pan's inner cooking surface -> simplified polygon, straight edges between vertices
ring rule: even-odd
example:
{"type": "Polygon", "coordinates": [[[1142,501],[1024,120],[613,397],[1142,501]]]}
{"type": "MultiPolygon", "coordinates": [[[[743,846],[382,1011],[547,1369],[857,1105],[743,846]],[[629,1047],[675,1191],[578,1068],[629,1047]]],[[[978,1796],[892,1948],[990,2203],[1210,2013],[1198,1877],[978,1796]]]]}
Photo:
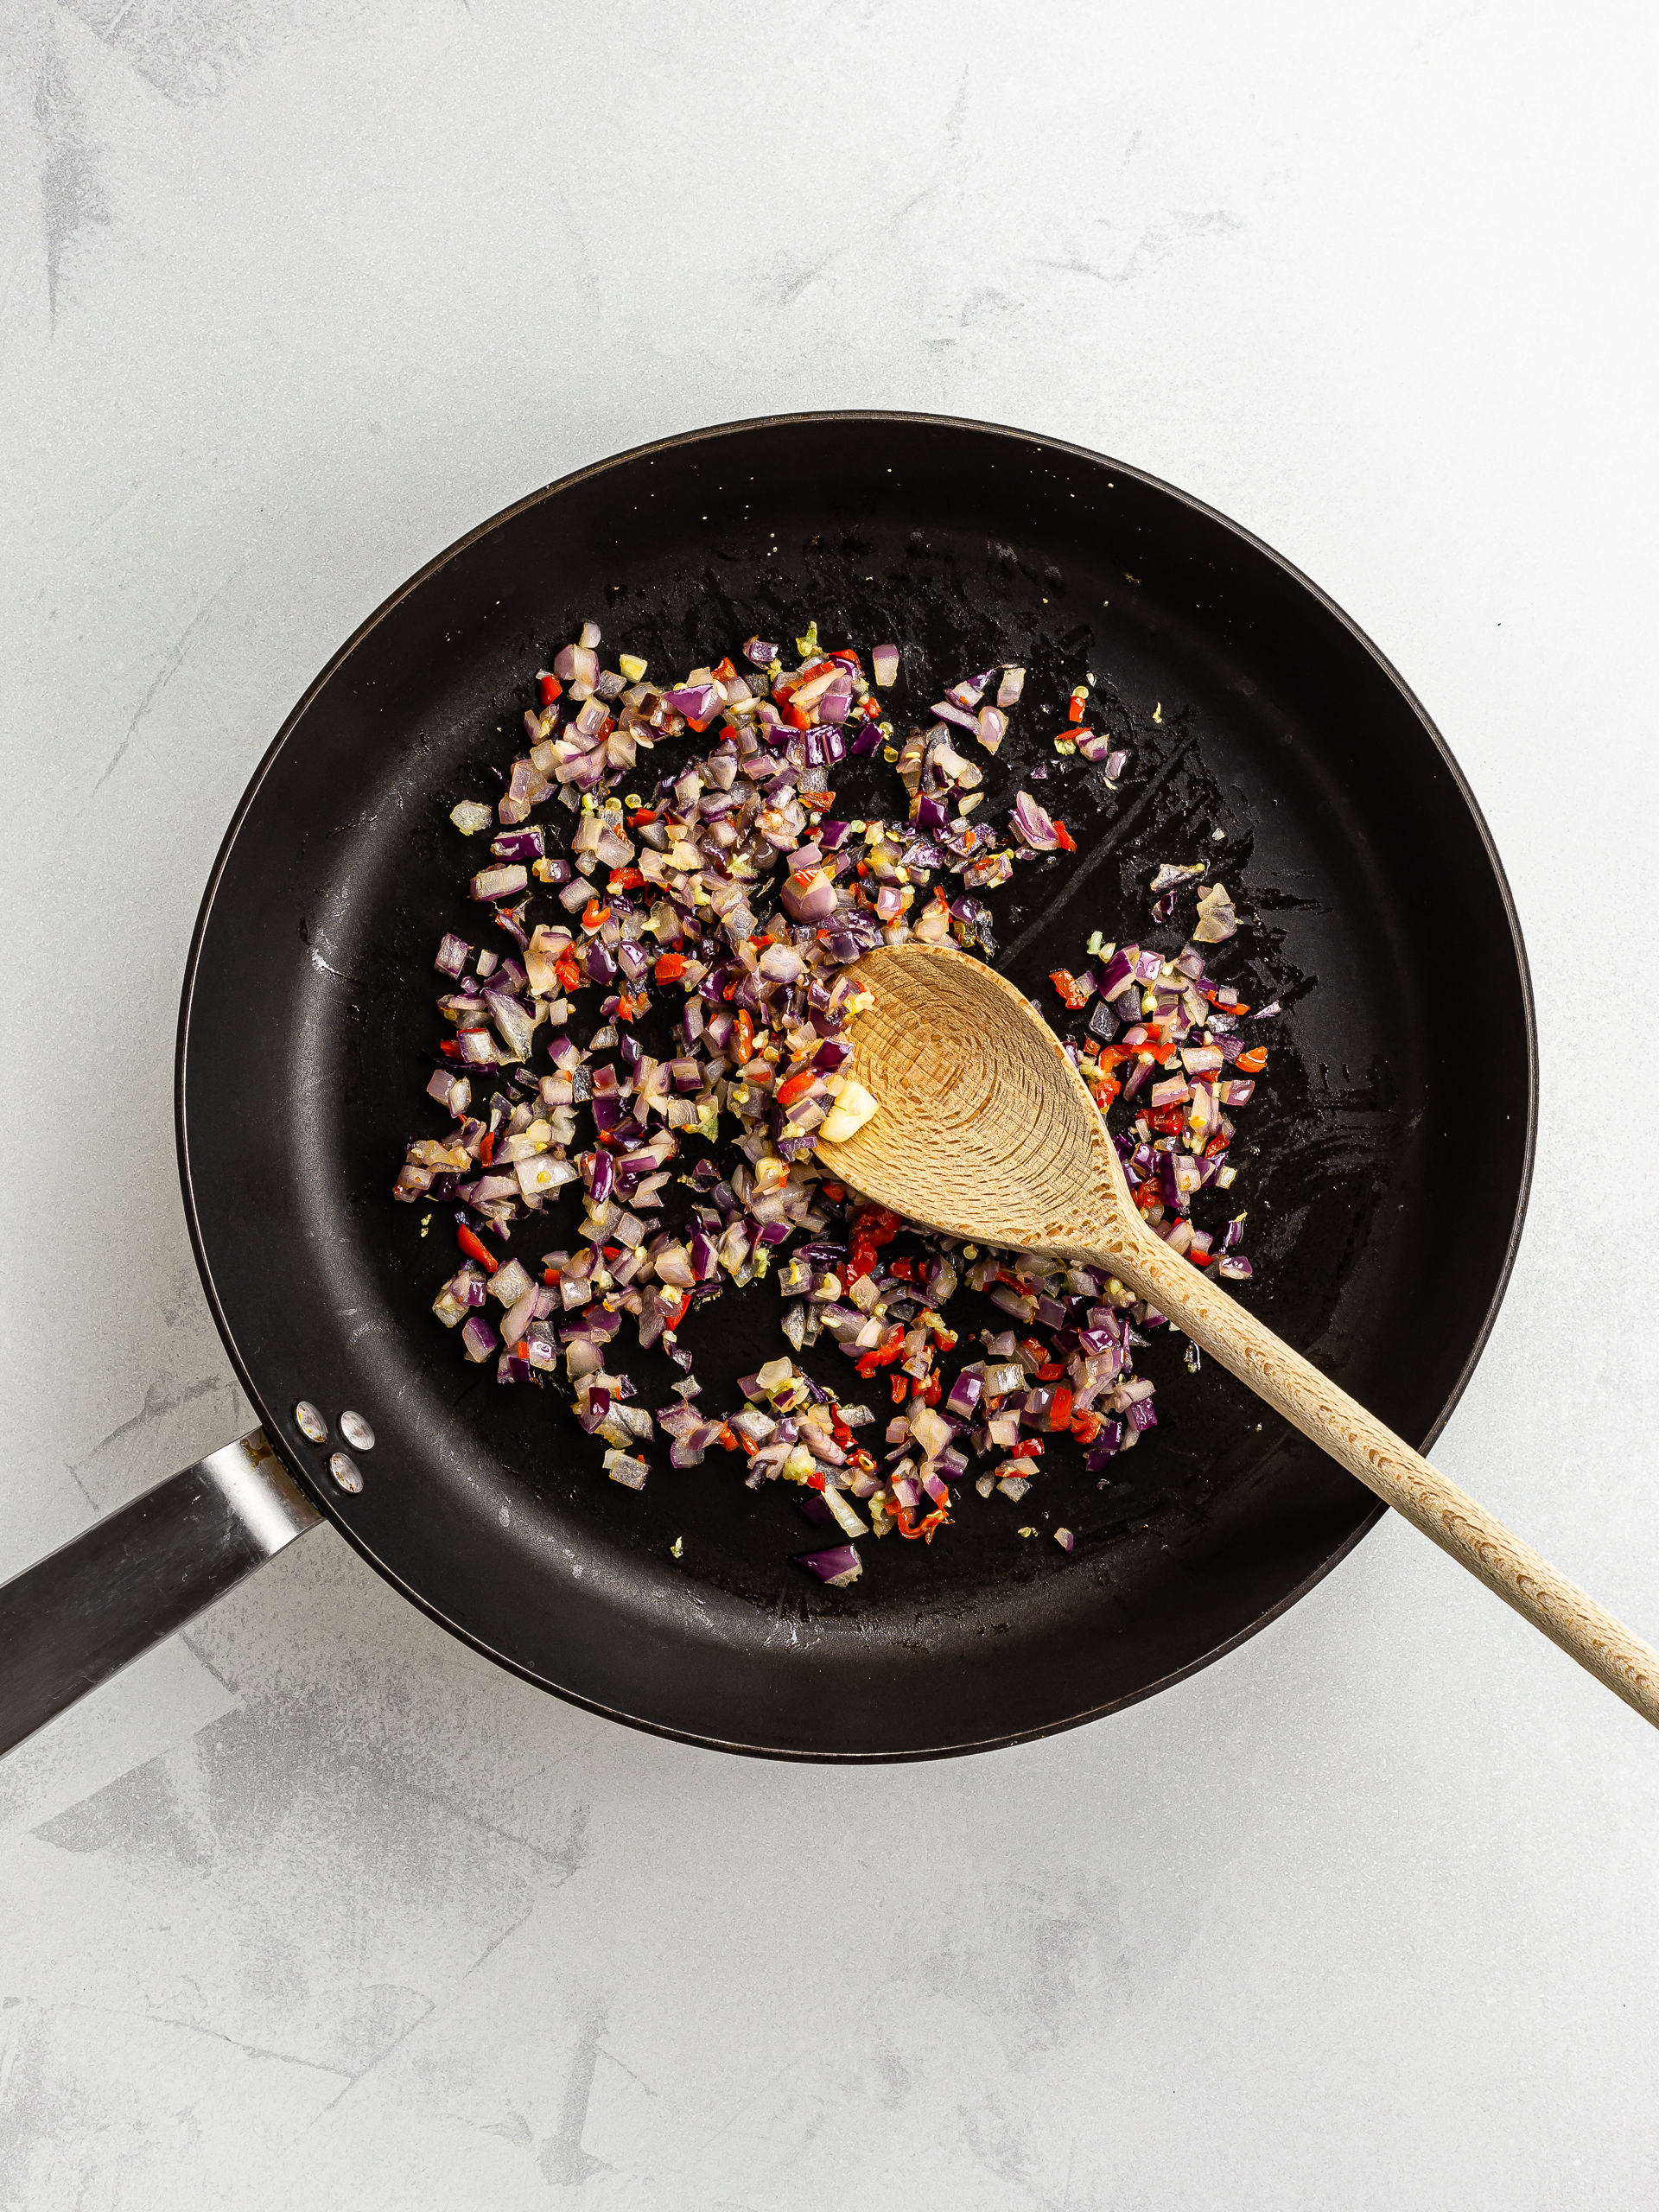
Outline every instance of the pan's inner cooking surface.
{"type": "MultiPolygon", "coordinates": [[[[380,1436],[360,1497],[328,1502],[379,1563],[454,1626],[550,1685],[655,1726],[759,1748],[845,1756],[948,1747],[1053,1726],[1136,1694],[1238,1635],[1306,1580],[1369,1517],[1370,1501],[1217,1369],[1184,1372],[1181,1340],[1165,1334],[1136,1363],[1159,1382],[1160,1427],[1098,1486],[1075,1446],[1052,1447],[1022,1505],[965,1494],[931,1548],[865,1539],[858,1586],[823,1592],[788,1561],[819,1540],[783,1484],[750,1492],[725,1453],[675,1472],[658,1447],[643,1492],[610,1484],[558,1392],[499,1386],[429,1312],[454,1255],[453,1205],[394,1205],[389,1192],[406,1139],[444,1126],[423,1085],[440,1033],[432,954],[445,929],[500,940],[463,893],[484,840],[462,841],[446,818],[455,800],[495,794],[540,666],[590,618],[660,675],[717,658],[750,633],[905,645],[905,680],[889,706],[900,733],[969,670],[1018,660],[1032,671],[986,786],[990,816],[1025,783],[1069,823],[1080,849],[1021,867],[992,905],[1001,969],[1058,1019],[1047,970],[1081,965],[1090,930],[1120,941],[1152,933],[1146,885],[1160,861],[1209,859],[1245,921],[1224,972],[1248,998],[1290,1001],[1234,1149],[1256,1277],[1243,1295],[1406,1435],[1429,1433],[1478,1339],[1500,1276],[1525,1155],[1526,1033],[1516,980],[1504,1039],[1515,1114],[1496,1145],[1478,1146],[1457,1119],[1469,1069],[1439,975],[1453,950],[1516,976],[1502,904],[1466,809],[1422,726],[1338,621],[1222,526],[1105,464],[952,427],[823,423],[772,426],[635,458],[531,506],[451,559],[362,641],[299,721],[235,843],[204,948],[186,1065],[188,1138],[204,1244],[233,1344],[295,1458],[316,1466],[288,1418],[295,1397],[368,1411],[380,1436]],[[1066,693],[1085,669],[1130,760],[1117,791],[1052,749],[1066,693]],[[1459,1274],[1430,1263],[1451,1205],[1467,1225],[1459,1274]],[[1076,1531],[1075,1555],[1016,1534],[1031,1522],[1076,1531]]],[[[779,1293],[768,1281],[693,1310],[681,1332],[711,1408],[736,1404],[735,1379],[780,1350],[779,1293]]],[[[880,756],[834,771],[837,816],[898,811],[903,791],[880,756]]],[[[801,1363],[886,1420],[884,1377],[864,1391],[826,1337],[801,1363]]],[[[525,1260],[572,1241],[553,1210],[512,1236],[525,1260]]],[[[620,1357],[655,1405],[678,1371],[637,1349],[620,1357]]],[[[949,1312],[962,1337],[1006,1319],[964,1290],[949,1312]]],[[[696,741],[659,747],[651,779],[696,741]]]]}

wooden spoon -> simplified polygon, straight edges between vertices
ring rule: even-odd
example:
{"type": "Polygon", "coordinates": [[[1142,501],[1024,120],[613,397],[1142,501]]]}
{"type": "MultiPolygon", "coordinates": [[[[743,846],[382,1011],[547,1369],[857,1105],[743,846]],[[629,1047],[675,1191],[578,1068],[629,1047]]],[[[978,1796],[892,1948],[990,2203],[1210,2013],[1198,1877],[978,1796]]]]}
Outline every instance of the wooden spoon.
{"type": "Polygon", "coordinates": [[[1637,1711],[1659,1726],[1659,1655],[1513,1534],[1150,1230],[1132,1202],[1117,1154],[1086,1087],[1041,1015],[1014,987],[982,963],[957,950],[912,945],[873,952],[856,970],[878,999],[853,1025],[854,1072],[879,1102],[876,1116],[844,1142],[817,1145],[825,1166],[870,1199],[949,1235],[1009,1249],[1065,1255],[1109,1269],[1637,1711]]]}

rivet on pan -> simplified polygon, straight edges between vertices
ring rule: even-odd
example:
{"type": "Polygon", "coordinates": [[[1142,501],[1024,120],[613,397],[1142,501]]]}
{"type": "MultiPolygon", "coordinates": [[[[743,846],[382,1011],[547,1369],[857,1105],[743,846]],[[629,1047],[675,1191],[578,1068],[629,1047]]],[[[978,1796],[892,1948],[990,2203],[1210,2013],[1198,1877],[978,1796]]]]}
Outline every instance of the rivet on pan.
{"type": "Polygon", "coordinates": [[[302,1400],[295,1403],[293,1415],[296,1426],[308,1440],[319,1445],[328,1437],[327,1423],[315,1407],[308,1401],[302,1400]]]}
{"type": "Polygon", "coordinates": [[[339,1486],[344,1491],[353,1494],[360,1492],[364,1487],[362,1477],[353,1460],[345,1452],[334,1452],[328,1461],[329,1471],[339,1486]]]}
{"type": "Polygon", "coordinates": [[[339,1426],[343,1437],[356,1450],[371,1451],[375,1446],[375,1433],[369,1421],[359,1413],[348,1409],[340,1414],[339,1426]]]}

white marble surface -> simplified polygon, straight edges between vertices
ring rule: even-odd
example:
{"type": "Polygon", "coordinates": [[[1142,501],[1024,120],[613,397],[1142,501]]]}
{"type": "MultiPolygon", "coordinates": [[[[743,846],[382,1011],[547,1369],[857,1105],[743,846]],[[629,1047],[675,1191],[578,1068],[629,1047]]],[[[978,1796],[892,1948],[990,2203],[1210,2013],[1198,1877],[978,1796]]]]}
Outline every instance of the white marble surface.
{"type": "MultiPolygon", "coordinates": [[[[1656,596],[1650,10],[1628,3],[1104,4],[556,5],[503,0],[9,0],[0,35],[0,531],[9,1026],[0,1572],[233,1433],[243,1411],[196,1284],[175,1192],[168,1088],[175,989],[204,874],[247,772],[313,671],[390,588],[475,519],[575,464],[673,429],[792,406],[930,407],[1039,428],[1133,459],[1243,519],[1323,582],[1408,673],[1470,774],[1511,872],[1538,978],[1545,1089],[1536,1197],[1510,1301],[1440,1457],[1622,1613],[1659,1631],[1650,1302],[1659,1285],[1644,995],[1656,782],[1647,641],[1656,596]]],[[[0,1769],[0,2199],[7,2208],[544,2207],[1101,2212],[1651,2205],[1659,1745],[1643,1726],[1402,1527],[1390,1524],[1274,1630],[1167,1696],[1054,1743],[925,1770],[823,1773],[724,1760],[606,1726],[492,1670],[400,1601],[325,1532],[0,1769]]]]}

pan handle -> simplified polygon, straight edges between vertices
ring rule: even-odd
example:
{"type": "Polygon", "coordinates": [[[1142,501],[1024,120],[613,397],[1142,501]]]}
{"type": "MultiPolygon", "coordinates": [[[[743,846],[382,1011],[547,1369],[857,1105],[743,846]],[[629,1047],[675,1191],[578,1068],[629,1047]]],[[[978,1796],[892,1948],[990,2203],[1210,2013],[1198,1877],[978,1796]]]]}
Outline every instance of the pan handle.
{"type": "Polygon", "coordinates": [[[195,1616],[322,1518],[257,1430],[212,1453],[111,1513],[0,1587],[0,1753],[3,1753],[195,1616]]]}

